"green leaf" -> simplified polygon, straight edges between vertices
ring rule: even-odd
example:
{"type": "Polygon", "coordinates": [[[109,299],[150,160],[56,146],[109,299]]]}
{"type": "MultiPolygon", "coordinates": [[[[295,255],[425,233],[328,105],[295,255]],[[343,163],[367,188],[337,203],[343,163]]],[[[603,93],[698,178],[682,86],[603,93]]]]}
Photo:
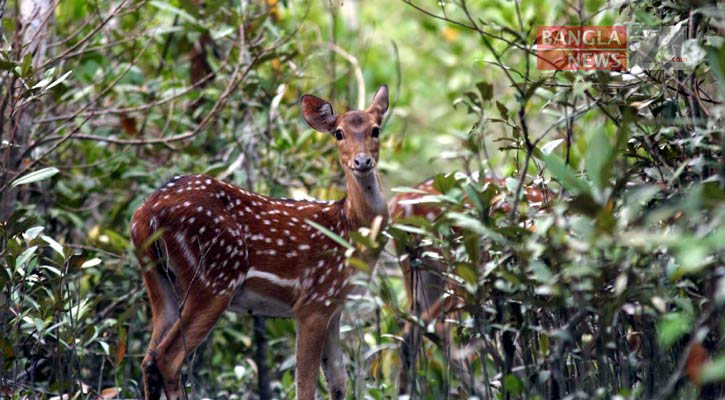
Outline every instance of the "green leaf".
{"type": "Polygon", "coordinates": [[[518,396],[522,393],[524,388],[524,384],[522,380],[513,374],[509,374],[505,376],[504,383],[504,390],[514,396],[518,396]]]}
{"type": "Polygon", "coordinates": [[[312,226],[337,243],[349,250],[354,250],[354,247],[343,238],[335,233],[331,231],[323,226],[316,223],[310,220],[306,219],[305,222],[312,226]]]}
{"type": "Polygon", "coordinates": [[[590,179],[597,187],[601,189],[605,188],[610,177],[611,177],[613,150],[605,130],[601,128],[595,132],[593,139],[589,144],[586,159],[586,172],[590,179]]]}
{"type": "Polygon", "coordinates": [[[16,268],[20,268],[28,262],[35,253],[38,247],[39,246],[32,246],[21,253],[18,257],[16,261],[16,268]]]}
{"type": "Polygon", "coordinates": [[[717,78],[721,88],[722,93],[725,94],[725,44],[722,44],[718,49],[711,47],[707,47],[707,54],[710,67],[713,73],[717,78]]]}
{"type": "Polygon", "coordinates": [[[686,313],[674,312],[665,315],[658,321],[657,326],[658,341],[661,346],[668,348],[686,334],[689,333],[692,327],[692,317],[686,313]]]}
{"type": "Polygon", "coordinates": [[[4,32],[2,33],[4,34],[6,38],[10,38],[15,29],[15,22],[13,18],[6,17],[2,19],[2,27],[4,32]]]}
{"type": "Polygon", "coordinates": [[[483,212],[484,208],[474,187],[470,184],[467,184],[463,187],[469,199],[476,207],[479,212],[483,212]]]}
{"type": "Polygon", "coordinates": [[[491,100],[493,96],[493,85],[487,82],[483,81],[478,83],[477,82],[476,86],[481,95],[482,99],[485,101],[491,100]]]}
{"type": "Polygon", "coordinates": [[[20,75],[25,78],[29,77],[29,76],[33,69],[32,66],[32,59],[33,57],[32,52],[27,52],[23,58],[22,63],[20,66],[20,75]]]}
{"type": "Polygon", "coordinates": [[[27,240],[32,240],[38,237],[43,230],[44,230],[44,226],[36,226],[26,230],[24,234],[27,240]]]}
{"type": "Polygon", "coordinates": [[[11,184],[11,188],[13,188],[23,184],[31,183],[47,179],[57,174],[60,171],[54,167],[49,167],[29,173],[24,176],[17,179],[11,184]]]}
{"type": "Polygon", "coordinates": [[[44,90],[49,90],[61,83],[72,73],[72,71],[68,71],[60,77],[48,85],[44,90]]]}
{"type": "Polygon", "coordinates": [[[477,275],[475,269],[470,266],[469,264],[465,263],[458,263],[455,268],[456,274],[462,278],[467,282],[475,285],[477,282],[477,275]]]}
{"type": "Polygon", "coordinates": [[[553,154],[542,154],[542,158],[546,163],[552,174],[562,185],[566,189],[575,195],[582,194],[590,194],[590,188],[587,182],[578,177],[572,169],[564,163],[562,159],[553,154]]]}
{"type": "Polygon", "coordinates": [[[456,186],[456,179],[453,173],[449,174],[439,173],[433,177],[434,182],[433,187],[441,193],[444,194],[456,186]]]}
{"type": "Polygon", "coordinates": [[[487,227],[480,221],[465,214],[453,212],[448,212],[447,217],[452,220],[454,225],[467,229],[491,239],[500,244],[506,244],[507,242],[506,238],[500,234],[487,227]]]}
{"type": "Polygon", "coordinates": [[[550,154],[558,145],[564,141],[564,139],[556,139],[551,141],[550,141],[541,147],[541,151],[545,154],[550,154]]]}
{"type": "Polygon", "coordinates": [[[502,118],[507,121],[509,120],[509,111],[507,107],[502,103],[498,101],[496,101],[496,106],[502,118]]]}
{"type": "Polygon", "coordinates": [[[719,355],[709,363],[705,364],[700,374],[700,377],[703,383],[708,383],[721,381],[725,380],[725,355],[719,355]]]}
{"type": "Polygon", "coordinates": [[[416,234],[426,234],[426,230],[421,228],[404,224],[394,224],[390,227],[393,229],[416,234]]]}
{"type": "Polygon", "coordinates": [[[41,235],[41,239],[48,243],[52,249],[62,257],[65,257],[62,245],[50,237],[45,235],[41,235]]]}
{"type": "Polygon", "coordinates": [[[90,268],[100,264],[102,261],[101,259],[96,257],[96,258],[91,259],[84,262],[81,266],[82,270],[84,268],[90,268]]]}
{"type": "Polygon", "coordinates": [[[187,12],[179,8],[172,6],[171,4],[155,0],[151,0],[150,4],[162,10],[167,11],[175,15],[177,15],[182,19],[192,23],[197,24],[197,20],[187,12]]]}

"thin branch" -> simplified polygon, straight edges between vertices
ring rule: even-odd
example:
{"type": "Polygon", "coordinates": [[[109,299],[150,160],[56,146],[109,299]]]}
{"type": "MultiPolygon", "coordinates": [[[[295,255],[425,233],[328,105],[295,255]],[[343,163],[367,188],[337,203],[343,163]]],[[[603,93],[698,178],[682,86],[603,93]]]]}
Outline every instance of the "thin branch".
{"type": "Polygon", "coordinates": [[[363,110],[365,107],[365,84],[362,72],[357,58],[342,48],[333,43],[327,43],[328,48],[334,52],[340,55],[348,61],[352,65],[354,72],[357,84],[357,92],[358,96],[357,103],[358,110],[363,110]]]}

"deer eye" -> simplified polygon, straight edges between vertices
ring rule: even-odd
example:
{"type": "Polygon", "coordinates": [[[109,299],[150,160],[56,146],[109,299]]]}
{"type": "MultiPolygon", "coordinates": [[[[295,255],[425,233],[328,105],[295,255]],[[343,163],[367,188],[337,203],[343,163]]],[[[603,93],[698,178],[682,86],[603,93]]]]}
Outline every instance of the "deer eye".
{"type": "Polygon", "coordinates": [[[373,127],[372,132],[372,137],[374,138],[378,138],[380,133],[380,131],[379,127],[373,127]]]}
{"type": "Polygon", "coordinates": [[[335,137],[338,141],[343,139],[344,135],[343,136],[343,131],[341,129],[337,129],[335,132],[335,137]]]}

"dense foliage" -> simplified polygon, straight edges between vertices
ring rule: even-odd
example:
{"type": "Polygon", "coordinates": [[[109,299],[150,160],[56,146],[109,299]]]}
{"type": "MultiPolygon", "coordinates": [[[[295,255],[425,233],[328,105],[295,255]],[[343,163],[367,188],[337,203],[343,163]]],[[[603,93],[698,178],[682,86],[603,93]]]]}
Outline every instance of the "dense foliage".
{"type": "MultiPolygon", "coordinates": [[[[407,320],[425,333],[415,368],[410,371],[409,395],[424,398],[715,398],[724,394],[725,354],[721,349],[725,295],[725,139],[723,128],[725,81],[725,9],[718,2],[490,1],[312,2],[166,1],[10,0],[2,5],[0,121],[0,265],[0,396],[12,398],[105,398],[142,396],[140,362],[148,342],[150,313],[128,234],[130,215],[166,178],[181,173],[209,174],[268,195],[336,199],[342,197],[342,175],[331,138],[311,130],[301,121],[298,98],[306,92],[329,98],[338,109],[357,108],[381,82],[391,85],[391,110],[382,132],[381,170],[390,196],[432,176],[439,193],[418,200],[443,209],[436,219],[412,218],[395,222],[386,233],[398,247],[389,246],[368,286],[372,294],[350,299],[343,322],[348,379],[348,398],[395,398],[399,392],[401,328],[407,320]],[[687,25],[688,64],[685,70],[557,72],[536,70],[531,43],[537,25],[603,25],[607,24],[687,25]],[[457,309],[427,326],[408,310],[398,265],[399,249],[437,248],[411,261],[415,268],[425,268],[424,257],[441,257],[450,296],[462,298],[457,309]],[[522,193],[527,185],[545,190],[546,200],[532,205],[522,193]],[[504,199],[512,207],[492,209],[492,199],[504,199]],[[501,186],[483,182],[486,175],[505,179],[501,186]]],[[[258,373],[267,370],[271,397],[294,398],[294,321],[281,319],[266,320],[266,339],[255,335],[251,319],[229,313],[186,365],[185,380],[190,398],[258,398],[258,373]],[[255,342],[266,341],[266,358],[255,355],[255,342]]]]}

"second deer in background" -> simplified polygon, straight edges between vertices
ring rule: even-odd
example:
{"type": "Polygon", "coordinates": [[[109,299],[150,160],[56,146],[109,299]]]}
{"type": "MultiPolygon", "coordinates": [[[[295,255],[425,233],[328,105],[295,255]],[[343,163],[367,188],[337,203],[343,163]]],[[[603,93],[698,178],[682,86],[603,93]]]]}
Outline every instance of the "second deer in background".
{"type": "MultiPolygon", "coordinates": [[[[410,314],[417,317],[426,326],[437,320],[441,321],[448,314],[457,311],[459,302],[453,286],[448,284],[443,276],[447,269],[446,264],[439,259],[424,256],[425,253],[438,253],[434,246],[427,246],[415,239],[405,249],[399,250],[398,257],[408,300],[410,314]],[[448,291],[450,295],[444,296],[448,291]]],[[[391,198],[388,204],[388,210],[391,220],[396,221],[414,217],[424,218],[432,222],[436,220],[444,210],[435,203],[419,202],[424,196],[442,194],[434,186],[434,179],[429,179],[415,186],[416,192],[401,193],[391,198]]],[[[403,365],[400,376],[400,393],[407,393],[411,382],[409,374],[416,374],[415,364],[416,356],[421,344],[421,332],[408,320],[404,325],[401,353],[403,365]]],[[[552,194],[531,185],[524,185],[523,194],[530,204],[540,206],[547,204],[552,194]]],[[[501,192],[491,200],[490,212],[502,211],[508,213],[512,210],[512,205],[507,201],[505,192],[501,192]]],[[[492,178],[484,178],[483,183],[493,185],[499,188],[505,188],[505,181],[492,178]]],[[[444,332],[443,323],[436,326],[437,331],[444,332]]],[[[482,260],[486,260],[487,256],[483,254],[482,260]]]]}

